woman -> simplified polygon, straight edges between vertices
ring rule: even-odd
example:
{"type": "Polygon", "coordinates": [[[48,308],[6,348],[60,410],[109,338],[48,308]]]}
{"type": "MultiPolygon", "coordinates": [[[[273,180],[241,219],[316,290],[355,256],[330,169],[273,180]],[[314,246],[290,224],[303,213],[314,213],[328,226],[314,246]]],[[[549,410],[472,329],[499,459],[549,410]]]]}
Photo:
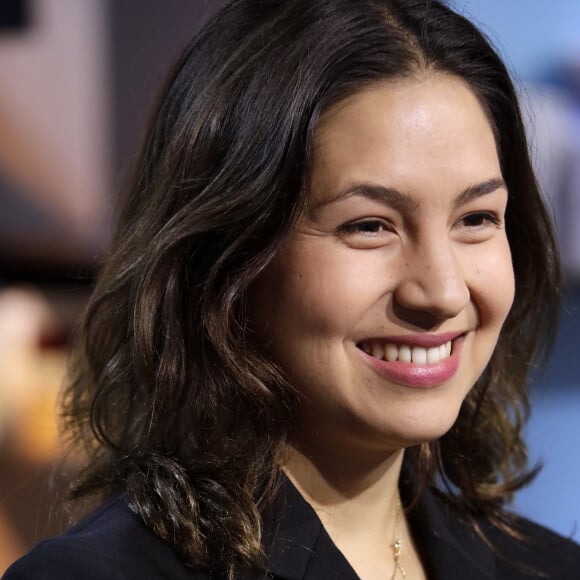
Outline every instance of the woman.
{"type": "Polygon", "coordinates": [[[298,578],[412,579],[578,577],[580,550],[575,544],[505,511],[512,494],[531,480],[521,433],[527,410],[527,371],[545,355],[557,313],[558,267],[553,234],[531,168],[516,97],[504,65],[473,25],[437,2],[416,0],[236,0],[226,4],[194,39],[168,81],[153,120],[116,235],[88,309],[64,406],[68,431],[87,454],[87,467],[75,484],[73,497],[113,498],[66,535],[43,544],[10,570],[5,578],[298,578]]]}

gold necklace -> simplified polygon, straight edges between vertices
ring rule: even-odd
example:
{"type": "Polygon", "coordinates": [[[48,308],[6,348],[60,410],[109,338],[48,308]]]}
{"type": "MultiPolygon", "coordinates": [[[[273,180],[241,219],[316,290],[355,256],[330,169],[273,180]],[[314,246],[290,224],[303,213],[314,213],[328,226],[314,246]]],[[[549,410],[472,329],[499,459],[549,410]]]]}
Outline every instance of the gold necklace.
{"type": "Polygon", "coordinates": [[[403,548],[402,542],[400,538],[400,531],[399,527],[402,508],[400,501],[398,498],[396,507],[395,524],[393,539],[393,543],[391,547],[393,551],[394,563],[394,569],[390,580],[396,580],[397,574],[404,580],[407,578],[406,572],[401,562],[401,559],[403,548]]]}

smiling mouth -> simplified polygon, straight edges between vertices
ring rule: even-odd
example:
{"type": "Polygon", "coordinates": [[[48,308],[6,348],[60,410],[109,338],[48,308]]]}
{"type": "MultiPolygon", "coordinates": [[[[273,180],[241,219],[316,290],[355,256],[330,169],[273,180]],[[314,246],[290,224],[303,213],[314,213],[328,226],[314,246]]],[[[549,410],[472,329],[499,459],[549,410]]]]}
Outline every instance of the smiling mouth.
{"type": "Polygon", "coordinates": [[[428,365],[437,364],[449,358],[453,351],[453,340],[449,340],[439,345],[430,347],[425,347],[410,345],[379,342],[370,340],[357,344],[357,347],[369,355],[378,360],[392,362],[404,362],[419,365],[428,365]]]}

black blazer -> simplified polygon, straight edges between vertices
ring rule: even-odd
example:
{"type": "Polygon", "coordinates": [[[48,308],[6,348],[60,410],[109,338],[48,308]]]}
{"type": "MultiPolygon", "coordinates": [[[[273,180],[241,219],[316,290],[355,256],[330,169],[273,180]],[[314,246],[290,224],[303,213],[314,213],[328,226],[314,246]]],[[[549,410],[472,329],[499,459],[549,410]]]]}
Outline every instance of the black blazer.
{"type": "MultiPolygon", "coordinates": [[[[429,580],[526,580],[546,578],[557,580],[580,580],[580,546],[524,519],[518,520],[518,527],[530,540],[524,543],[482,523],[497,551],[490,549],[436,492],[427,491],[408,517],[411,527],[424,556],[429,580]]],[[[205,572],[192,570],[182,563],[168,545],[156,537],[130,510],[124,497],[118,495],[61,536],[42,542],[6,572],[3,580],[203,580],[209,578],[205,572]]],[[[315,512],[288,481],[279,500],[264,520],[265,540],[270,558],[270,578],[293,580],[357,580],[357,575],[327,534],[315,512]]],[[[250,574],[240,572],[239,579],[250,579],[250,574]]]]}

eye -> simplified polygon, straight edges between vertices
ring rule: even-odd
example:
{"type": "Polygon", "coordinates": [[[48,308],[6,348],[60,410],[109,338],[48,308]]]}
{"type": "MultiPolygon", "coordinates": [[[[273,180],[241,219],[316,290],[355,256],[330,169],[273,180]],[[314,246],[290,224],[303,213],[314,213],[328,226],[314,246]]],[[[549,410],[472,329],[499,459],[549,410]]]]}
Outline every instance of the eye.
{"type": "Polygon", "coordinates": [[[341,226],[337,229],[337,235],[344,240],[346,244],[356,249],[371,249],[383,246],[389,242],[394,231],[393,225],[387,220],[374,218],[369,218],[348,223],[341,226]]]}
{"type": "Polygon", "coordinates": [[[454,228],[456,233],[457,238],[465,243],[481,243],[493,238],[499,232],[503,230],[504,223],[503,214],[499,214],[494,211],[474,211],[460,217],[454,228]]]}
{"type": "Polygon", "coordinates": [[[495,226],[499,226],[501,223],[501,221],[497,215],[491,212],[474,212],[462,217],[460,222],[464,227],[477,229],[491,225],[495,226]]]}
{"type": "Polygon", "coordinates": [[[371,236],[392,231],[392,226],[383,220],[375,219],[368,219],[346,224],[339,228],[339,233],[343,235],[356,234],[368,235],[371,236]]]}

